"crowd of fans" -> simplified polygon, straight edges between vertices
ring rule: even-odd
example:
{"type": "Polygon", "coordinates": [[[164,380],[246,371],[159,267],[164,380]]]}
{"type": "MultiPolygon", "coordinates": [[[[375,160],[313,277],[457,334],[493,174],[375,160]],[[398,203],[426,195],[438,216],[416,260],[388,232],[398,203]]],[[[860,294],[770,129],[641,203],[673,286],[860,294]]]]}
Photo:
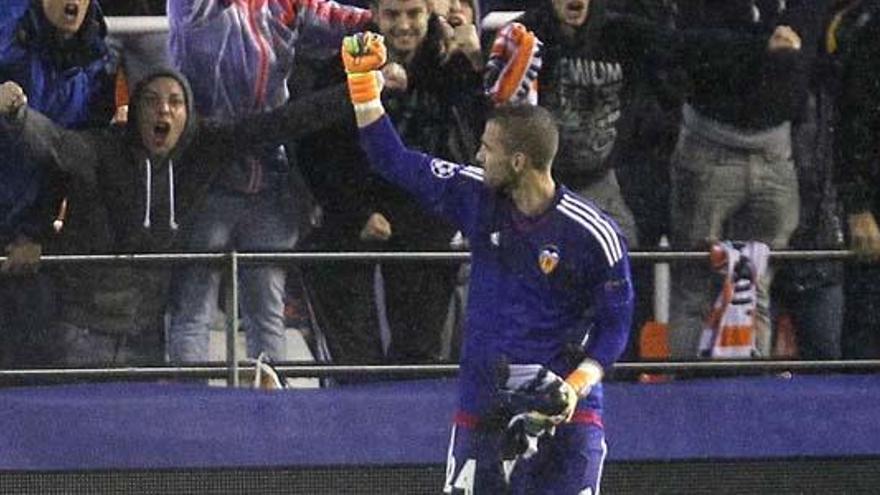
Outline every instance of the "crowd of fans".
{"type": "MultiPolygon", "coordinates": [[[[798,356],[811,359],[880,357],[880,233],[876,221],[880,167],[880,4],[877,0],[566,0],[477,2],[472,0],[372,0],[345,6],[328,0],[248,2],[207,0],[113,0],[10,0],[0,19],[0,239],[7,256],[0,275],[0,368],[207,362],[209,330],[221,305],[221,271],[208,265],[129,266],[82,264],[38,269],[41,253],[86,254],[203,251],[447,251],[467,243],[448,225],[422,211],[408,195],[371,172],[360,149],[337,50],[344,35],[367,29],[383,34],[389,49],[383,103],[406,145],[459,164],[473,160],[493,95],[484,87],[495,33],[481,31],[481,12],[525,9],[518,21],[538,38],[524,92],[555,115],[561,132],[555,176],[614,216],[632,248],[651,250],[667,235],[676,250],[704,250],[717,240],[761,241],[773,249],[854,249],[863,256],[850,263],[832,260],[772,264],[757,282],[755,357],[774,357],[774,324],[784,313],[795,329],[798,356]],[[108,36],[105,15],[168,15],[170,33],[108,36]]],[[[315,335],[322,334],[332,361],[346,364],[427,363],[453,358],[468,268],[447,263],[351,261],[308,264],[296,269],[268,264],[242,267],[240,302],[250,355],[286,361],[284,290],[301,287],[315,335]]],[[[701,330],[720,282],[707,263],[674,263],[669,340],[671,358],[696,358],[701,330]]],[[[635,270],[640,322],[649,318],[650,267],[635,270]]]]}

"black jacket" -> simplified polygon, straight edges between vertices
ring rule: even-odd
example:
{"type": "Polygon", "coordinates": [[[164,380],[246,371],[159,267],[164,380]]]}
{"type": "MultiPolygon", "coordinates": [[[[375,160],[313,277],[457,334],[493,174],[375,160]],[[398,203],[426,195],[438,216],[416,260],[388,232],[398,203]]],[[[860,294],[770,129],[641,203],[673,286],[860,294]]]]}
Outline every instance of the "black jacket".
{"type": "Polygon", "coordinates": [[[848,214],[873,211],[875,216],[880,214],[880,195],[876,192],[880,184],[880,77],[880,0],[864,0],[844,15],[834,35],[838,48],[827,56],[826,71],[823,75],[823,82],[837,102],[835,133],[835,159],[837,166],[837,181],[841,197],[848,214]]]}
{"type": "Polygon", "coordinates": [[[554,175],[562,182],[575,189],[584,187],[603,175],[611,165],[609,158],[618,137],[620,120],[628,102],[628,91],[632,82],[644,77],[645,63],[659,51],[674,45],[674,36],[651,22],[631,16],[613,14],[608,11],[604,0],[592,0],[589,5],[589,14],[584,25],[577,30],[573,38],[565,37],[561,24],[551,6],[547,5],[530,10],[517,20],[533,31],[544,44],[542,55],[542,66],[539,76],[539,104],[551,110],[558,120],[560,135],[559,151],[554,162],[554,175]],[[667,41],[660,41],[663,36],[669,37],[667,41]]]}
{"type": "MultiPolygon", "coordinates": [[[[702,115],[743,130],[764,130],[798,118],[805,102],[808,78],[806,68],[806,50],[795,51],[791,50],[767,51],[767,42],[777,25],[788,24],[801,33],[799,10],[814,0],[790,0],[786,9],[780,12],[768,6],[754,10],[752,0],[683,0],[679,3],[681,11],[679,26],[686,32],[680,55],[680,62],[688,73],[692,82],[688,102],[702,115]]],[[[757,2],[758,4],[781,5],[777,2],[757,2]]]]}

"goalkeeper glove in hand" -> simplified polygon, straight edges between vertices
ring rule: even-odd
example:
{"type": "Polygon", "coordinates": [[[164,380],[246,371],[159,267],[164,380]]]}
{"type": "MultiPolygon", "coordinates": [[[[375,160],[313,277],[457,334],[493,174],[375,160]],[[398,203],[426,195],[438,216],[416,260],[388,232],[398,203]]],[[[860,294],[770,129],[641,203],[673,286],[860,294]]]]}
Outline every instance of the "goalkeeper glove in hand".
{"type": "Polygon", "coordinates": [[[501,455],[503,460],[510,460],[520,457],[526,460],[538,452],[538,443],[541,437],[545,435],[553,436],[555,432],[555,425],[546,421],[544,416],[534,413],[522,413],[513,417],[508,423],[503,433],[501,443],[501,455]]]}
{"type": "Polygon", "coordinates": [[[536,410],[531,412],[533,421],[546,421],[555,425],[570,421],[576,409],[579,399],[588,395],[592,387],[602,379],[603,373],[601,366],[595,361],[591,359],[585,359],[560,383],[553,381],[551,390],[553,394],[557,394],[557,398],[563,405],[562,410],[555,414],[548,414],[544,411],[536,410]]]}
{"type": "Polygon", "coordinates": [[[578,399],[577,392],[559,376],[540,364],[512,364],[504,367],[499,390],[506,409],[515,415],[526,412],[534,414],[534,418],[553,424],[558,424],[568,420],[572,415],[578,399]]]}
{"type": "Polygon", "coordinates": [[[587,396],[594,385],[601,381],[603,374],[603,369],[599,363],[591,359],[584,359],[575,370],[566,377],[565,382],[576,392],[577,396],[582,397],[587,396]]]}
{"type": "Polygon", "coordinates": [[[385,63],[387,59],[387,50],[382,36],[371,32],[364,32],[345,37],[342,42],[341,55],[346,72],[351,100],[356,109],[380,105],[380,96],[383,83],[382,76],[379,70],[385,63]]]}

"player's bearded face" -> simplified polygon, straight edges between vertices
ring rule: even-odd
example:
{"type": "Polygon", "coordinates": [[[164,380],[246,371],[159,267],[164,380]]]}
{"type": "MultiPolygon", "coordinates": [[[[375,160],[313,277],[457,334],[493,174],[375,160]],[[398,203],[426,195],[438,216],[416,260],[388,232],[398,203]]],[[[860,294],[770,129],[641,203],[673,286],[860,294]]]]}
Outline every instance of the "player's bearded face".
{"type": "Polygon", "coordinates": [[[502,129],[491,120],[486,126],[481,141],[481,145],[476,157],[477,161],[484,169],[484,184],[493,189],[508,190],[517,184],[518,175],[513,166],[512,154],[506,150],[501,139],[502,129]]]}
{"type": "Polygon", "coordinates": [[[380,0],[373,8],[373,17],[379,27],[379,31],[384,35],[393,56],[401,62],[407,62],[424,40],[427,33],[429,13],[427,0],[380,0]]]}

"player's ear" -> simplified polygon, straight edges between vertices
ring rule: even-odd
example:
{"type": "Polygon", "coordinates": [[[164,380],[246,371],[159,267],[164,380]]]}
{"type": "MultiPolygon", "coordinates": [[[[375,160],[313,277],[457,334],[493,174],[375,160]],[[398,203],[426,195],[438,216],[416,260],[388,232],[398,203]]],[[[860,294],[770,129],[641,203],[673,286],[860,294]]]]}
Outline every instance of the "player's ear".
{"type": "Polygon", "coordinates": [[[511,163],[514,170],[518,173],[522,172],[528,165],[528,157],[522,152],[514,152],[511,156],[511,163]]]}

